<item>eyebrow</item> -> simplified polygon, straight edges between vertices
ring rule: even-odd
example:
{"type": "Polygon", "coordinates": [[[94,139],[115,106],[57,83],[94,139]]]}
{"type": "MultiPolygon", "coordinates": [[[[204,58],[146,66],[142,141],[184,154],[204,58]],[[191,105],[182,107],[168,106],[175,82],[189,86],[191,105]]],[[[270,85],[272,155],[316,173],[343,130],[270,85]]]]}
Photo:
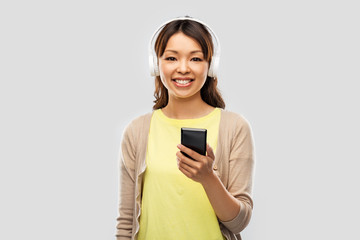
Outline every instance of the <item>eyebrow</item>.
{"type": "MultiPolygon", "coordinates": [[[[202,50],[197,50],[189,52],[192,54],[193,53],[197,53],[198,52],[202,53],[202,50]]],[[[169,50],[164,51],[167,52],[168,51],[173,52],[177,54],[178,52],[179,51],[169,49],[169,50]]]]}

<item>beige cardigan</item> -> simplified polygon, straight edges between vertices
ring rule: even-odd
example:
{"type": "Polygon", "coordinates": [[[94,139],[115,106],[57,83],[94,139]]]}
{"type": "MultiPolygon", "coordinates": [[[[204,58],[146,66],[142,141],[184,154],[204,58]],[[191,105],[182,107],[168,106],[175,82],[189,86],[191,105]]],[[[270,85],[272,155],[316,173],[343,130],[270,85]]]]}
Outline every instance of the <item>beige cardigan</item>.
{"type": "MultiPolygon", "coordinates": [[[[237,216],[232,220],[227,222],[219,221],[220,227],[223,234],[227,239],[237,240],[241,239],[240,233],[249,223],[252,213],[253,206],[252,193],[252,187],[255,164],[255,158],[254,143],[251,128],[248,121],[240,115],[223,109],[221,109],[221,116],[219,128],[217,149],[215,156],[214,171],[228,191],[237,199],[239,200],[240,210],[237,216]]],[[[117,229],[116,234],[117,240],[128,239],[136,239],[139,228],[139,220],[141,208],[141,199],[143,175],[146,168],[145,160],[150,122],[153,112],[149,112],[134,119],[128,124],[123,133],[119,155],[120,159],[119,163],[120,167],[120,180],[119,213],[117,220],[117,229]]]]}

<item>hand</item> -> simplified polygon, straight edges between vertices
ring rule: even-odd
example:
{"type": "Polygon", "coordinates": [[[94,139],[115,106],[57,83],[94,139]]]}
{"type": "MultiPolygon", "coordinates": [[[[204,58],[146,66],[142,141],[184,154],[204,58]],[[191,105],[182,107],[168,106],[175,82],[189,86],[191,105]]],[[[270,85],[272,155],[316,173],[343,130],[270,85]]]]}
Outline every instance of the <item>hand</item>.
{"type": "Polygon", "coordinates": [[[189,148],[183,145],[179,144],[177,146],[180,150],[184,152],[194,159],[193,160],[183,155],[179,150],[176,154],[178,167],[181,172],[189,178],[202,184],[214,177],[213,166],[215,160],[215,156],[212,149],[208,143],[207,146],[207,154],[208,155],[204,156],[189,148]]]}

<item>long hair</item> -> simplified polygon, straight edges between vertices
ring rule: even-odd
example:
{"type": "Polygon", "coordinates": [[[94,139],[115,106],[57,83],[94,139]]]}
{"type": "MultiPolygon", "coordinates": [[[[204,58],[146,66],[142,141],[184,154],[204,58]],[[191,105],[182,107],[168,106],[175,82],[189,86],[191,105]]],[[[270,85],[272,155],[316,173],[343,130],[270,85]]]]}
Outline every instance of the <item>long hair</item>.
{"type": "MultiPolygon", "coordinates": [[[[181,32],[197,41],[201,47],[205,58],[210,67],[212,57],[214,52],[214,49],[211,35],[208,31],[205,26],[198,22],[190,20],[175,20],[165,25],[164,27],[160,32],[156,40],[155,45],[155,51],[158,58],[162,56],[165,50],[168,41],[172,35],[176,33],[181,32]]],[[[208,104],[214,107],[225,108],[225,104],[220,92],[217,86],[217,78],[207,76],[206,82],[203,86],[200,91],[202,100],[208,104]]],[[[155,97],[153,109],[154,110],[165,107],[168,103],[168,91],[161,81],[160,76],[156,76],[155,81],[155,88],[154,97],[155,97]]]]}

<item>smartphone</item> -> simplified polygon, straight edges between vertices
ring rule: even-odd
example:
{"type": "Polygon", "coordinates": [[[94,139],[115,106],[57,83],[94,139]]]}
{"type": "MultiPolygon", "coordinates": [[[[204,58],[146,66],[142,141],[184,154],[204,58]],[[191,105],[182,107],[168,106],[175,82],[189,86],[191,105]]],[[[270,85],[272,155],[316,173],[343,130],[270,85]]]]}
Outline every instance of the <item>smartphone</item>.
{"type": "MultiPolygon", "coordinates": [[[[181,130],[181,144],[199,153],[200,154],[205,156],[206,154],[207,131],[207,129],[197,128],[190,128],[182,127],[181,130]]],[[[195,160],[189,156],[185,153],[181,151],[181,153],[193,160],[195,160]]]]}

